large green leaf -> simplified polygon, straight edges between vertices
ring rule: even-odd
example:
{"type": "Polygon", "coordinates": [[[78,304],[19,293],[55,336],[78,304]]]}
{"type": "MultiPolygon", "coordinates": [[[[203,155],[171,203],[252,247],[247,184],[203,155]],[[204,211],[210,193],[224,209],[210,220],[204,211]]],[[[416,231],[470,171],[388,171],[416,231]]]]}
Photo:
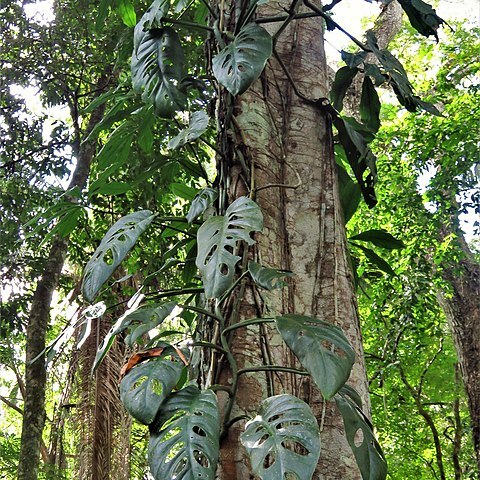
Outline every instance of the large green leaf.
{"type": "Polygon", "coordinates": [[[336,404],[343,418],[347,439],[350,446],[355,457],[361,473],[364,480],[384,480],[387,475],[387,464],[381,448],[376,439],[373,432],[373,428],[370,422],[359,407],[358,402],[358,394],[349,387],[349,389],[342,389],[339,394],[335,397],[336,404]]]}
{"type": "Polygon", "coordinates": [[[144,210],[129,214],[123,217],[112,226],[108,231],[93,255],[85,267],[82,288],[82,292],[84,297],[88,302],[92,302],[100,289],[105,282],[119,265],[134,245],[141,234],[144,232],[155,216],[150,210],[144,210]]]}
{"type": "Polygon", "coordinates": [[[130,333],[125,337],[125,343],[130,346],[133,346],[138,340],[138,339],[151,330],[157,327],[170,315],[177,304],[176,302],[167,302],[167,303],[152,307],[143,307],[137,310],[128,316],[130,333]]]}
{"type": "Polygon", "coordinates": [[[126,409],[134,418],[144,424],[150,424],[154,421],[160,406],[171,392],[176,385],[181,375],[184,365],[173,349],[167,347],[160,357],[139,364],[135,366],[125,375],[120,384],[120,398],[126,409]]]}
{"type": "Polygon", "coordinates": [[[351,84],[354,78],[360,70],[356,67],[344,66],[337,71],[334,80],[332,84],[330,96],[331,98],[332,104],[336,110],[340,112],[343,108],[343,101],[347,91],[351,84]]]}
{"type": "Polygon", "coordinates": [[[170,27],[156,28],[143,32],[140,21],[135,30],[136,40],[131,62],[132,81],[135,92],[141,93],[143,102],[153,105],[157,115],[169,118],[178,110],[182,110],[185,106],[187,98],[185,93],[178,88],[184,75],[184,53],[177,33],[170,27]]]}
{"type": "Polygon", "coordinates": [[[245,430],[241,435],[241,441],[250,458],[253,472],[263,480],[278,480],[292,477],[301,480],[310,480],[313,474],[320,455],[320,434],[316,419],[307,404],[298,398],[288,394],[284,394],[268,398],[262,402],[258,415],[252,420],[247,423],[245,430]]]}
{"type": "Polygon", "coordinates": [[[310,373],[321,392],[326,399],[332,398],[346,382],[348,378],[355,359],[355,354],[350,344],[340,328],[329,323],[313,317],[292,314],[276,317],[276,325],[283,339],[298,358],[306,370],[310,373]]]}
{"type": "Polygon", "coordinates": [[[250,236],[250,232],[261,231],[263,227],[263,219],[261,211],[257,204],[246,197],[240,197],[228,207],[225,216],[219,216],[211,217],[199,228],[197,236],[198,242],[198,252],[196,264],[202,275],[206,298],[218,298],[232,285],[235,271],[235,266],[240,259],[234,252],[239,241],[244,241],[250,245],[255,242],[250,236]]]}
{"type": "Polygon", "coordinates": [[[365,241],[370,242],[379,247],[389,249],[401,249],[405,247],[405,244],[400,240],[394,237],[389,233],[383,230],[379,229],[372,229],[363,232],[354,236],[350,237],[350,240],[354,240],[365,241]]]}
{"type": "Polygon", "coordinates": [[[151,435],[148,455],[151,472],[156,480],[178,479],[185,480],[214,480],[218,458],[219,444],[219,413],[215,394],[211,390],[200,391],[195,385],[190,385],[170,396],[162,406],[155,423],[151,428],[151,435]]]}
{"type": "MultiPolygon", "coordinates": [[[[344,216],[345,224],[350,220],[357,209],[361,199],[361,190],[358,183],[354,182],[347,171],[341,163],[337,161],[337,171],[339,183],[339,190],[341,203],[344,216]]],[[[344,148],[338,144],[335,149],[336,156],[340,155],[338,150],[344,148]]]]}
{"type": "Polygon", "coordinates": [[[197,139],[206,131],[209,122],[209,118],[206,112],[201,110],[192,113],[188,127],[184,129],[168,143],[168,149],[176,149],[183,146],[187,143],[191,142],[197,139]]]}
{"type": "Polygon", "coordinates": [[[390,275],[395,276],[396,274],[390,265],[381,257],[375,252],[373,250],[358,244],[354,242],[350,242],[350,244],[360,249],[372,264],[373,264],[381,270],[390,275]]]}
{"type": "Polygon", "coordinates": [[[444,23],[444,20],[439,17],[431,6],[421,0],[399,0],[399,2],[405,12],[406,12],[411,24],[418,32],[427,37],[433,35],[438,41],[438,37],[437,33],[438,27],[444,23]]]}
{"type": "Polygon", "coordinates": [[[213,59],[212,65],[214,74],[218,81],[233,95],[241,94],[246,91],[253,82],[259,77],[272,53],[272,39],[268,32],[263,28],[253,23],[249,23],[244,27],[229,45],[228,45],[217,55],[213,59]]]}
{"type": "Polygon", "coordinates": [[[286,282],[282,279],[286,277],[291,277],[294,275],[291,271],[275,269],[266,267],[264,267],[256,262],[250,261],[248,264],[248,269],[251,276],[254,281],[257,285],[270,291],[276,288],[280,288],[286,285],[286,282]]]}
{"type": "Polygon", "coordinates": [[[186,217],[187,221],[190,223],[205,212],[213,203],[217,199],[218,195],[218,191],[212,188],[206,188],[197,193],[192,202],[190,208],[186,217]]]}
{"type": "Polygon", "coordinates": [[[380,126],[380,117],[379,119],[381,105],[378,94],[370,77],[366,76],[365,75],[362,88],[361,99],[359,108],[362,122],[368,129],[374,133],[376,133],[380,126]]]}

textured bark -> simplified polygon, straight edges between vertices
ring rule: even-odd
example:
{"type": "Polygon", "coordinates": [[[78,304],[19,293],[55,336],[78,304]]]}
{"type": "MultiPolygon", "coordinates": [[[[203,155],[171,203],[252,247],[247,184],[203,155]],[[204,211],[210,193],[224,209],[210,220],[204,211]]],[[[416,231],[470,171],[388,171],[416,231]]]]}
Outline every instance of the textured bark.
{"type": "MultiPolygon", "coordinates": [[[[25,385],[24,410],[18,471],[18,480],[36,480],[38,475],[40,448],[42,441],[42,434],[45,422],[45,392],[47,376],[45,365],[45,357],[43,353],[46,345],[46,332],[50,317],[50,309],[53,293],[57,287],[66,256],[68,244],[68,238],[56,237],[52,244],[43,274],[38,281],[32,302],[27,325],[26,340],[25,385]]],[[[68,188],[78,187],[83,188],[87,180],[91,161],[95,151],[95,142],[87,142],[78,148],[77,163],[68,188]]],[[[91,115],[86,131],[86,136],[102,118],[104,111],[104,106],[96,109],[91,115]]],[[[108,75],[99,80],[98,85],[100,94],[107,84],[108,75]]],[[[80,144],[78,136],[75,143],[80,144]]]]}
{"type": "Polygon", "coordinates": [[[462,253],[462,257],[457,264],[449,265],[442,265],[442,277],[451,287],[451,293],[439,295],[440,301],[450,326],[458,358],[464,386],[467,396],[472,425],[473,443],[477,462],[478,474],[480,478],[480,266],[469,249],[461,232],[450,223],[445,225],[440,235],[444,238],[455,230],[458,245],[462,253]]]}
{"type": "MultiPolygon", "coordinates": [[[[335,324],[343,329],[356,351],[357,359],[349,383],[358,390],[365,402],[365,413],[369,413],[368,391],[361,338],[351,274],[348,264],[344,226],[338,192],[331,127],[328,119],[321,109],[299,98],[294,92],[281,65],[272,58],[261,78],[235,105],[233,113],[235,148],[231,149],[234,161],[230,168],[229,191],[231,199],[248,193],[253,185],[256,199],[264,214],[265,226],[251,257],[264,265],[293,271],[295,275],[283,291],[267,296],[262,292],[262,297],[251,285],[243,284],[245,298],[232,306],[232,317],[238,310],[241,319],[257,316],[268,310],[272,313],[294,313],[314,316],[335,324]],[[240,158],[248,165],[242,168],[240,158]]],[[[360,474],[345,437],[343,422],[331,401],[325,405],[319,392],[306,377],[275,373],[271,375],[246,374],[240,377],[237,400],[232,416],[253,414],[264,397],[282,393],[292,393],[309,402],[321,426],[322,455],[314,479],[361,479],[360,474]]],[[[311,100],[327,97],[327,73],[322,40],[322,22],[317,18],[291,23],[279,39],[276,48],[300,92],[311,100]]],[[[273,328],[252,327],[245,329],[237,329],[231,339],[231,348],[240,369],[262,364],[274,364],[299,367],[296,359],[273,328]]],[[[244,451],[238,437],[244,424],[236,422],[221,447],[220,478],[227,480],[252,478],[244,451]]],[[[269,2],[262,15],[281,15],[291,3],[269,2]]],[[[220,377],[225,383],[230,373],[224,369],[220,377]]],[[[273,34],[278,25],[265,27],[273,34]]]]}

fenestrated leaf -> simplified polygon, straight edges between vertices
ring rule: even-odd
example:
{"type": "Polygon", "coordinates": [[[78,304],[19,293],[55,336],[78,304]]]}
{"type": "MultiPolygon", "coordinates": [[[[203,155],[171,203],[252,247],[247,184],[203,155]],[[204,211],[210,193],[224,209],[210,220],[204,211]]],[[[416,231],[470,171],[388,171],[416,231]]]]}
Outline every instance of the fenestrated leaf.
{"type": "Polygon", "coordinates": [[[134,367],[125,375],[120,384],[120,397],[123,404],[129,413],[137,420],[144,424],[151,424],[155,418],[160,406],[171,392],[178,382],[184,366],[183,362],[176,356],[176,352],[172,349],[167,348],[160,357],[149,360],[134,367]]]}
{"type": "Polygon", "coordinates": [[[368,129],[374,133],[376,133],[380,126],[380,121],[379,117],[381,105],[377,92],[370,77],[366,76],[365,75],[362,88],[361,99],[359,108],[362,122],[368,129]]]}
{"type": "Polygon", "coordinates": [[[233,95],[241,94],[246,91],[253,82],[259,77],[272,53],[272,39],[269,33],[263,28],[254,23],[249,23],[243,27],[233,41],[228,45],[217,55],[213,59],[212,65],[214,74],[217,80],[233,95]]]}
{"type": "Polygon", "coordinates": [[[257,475],[263,480],[277,480],[286,478],[290,475],[300,480],[310,480],[313,474],[320,455],[320,434],[316,419],[308,405],[298,398],[288,394],[284,394],[267,398],[262,403],[257,416],[246,424],[245,431],[241,434],[240,439],[248,454],[251,462],[253,473],[257,475]]]}
{"type": "Polygon", "coordinates": [[[149,443],[148,457],[151,472],[155,480],[177,479],[188,480],[214,480],[218,460],[219,442],[219,414],[216,396],[211,390],[200,391],[195,385],[189,385],[183,389],[171,395],[163,404],[157,418],[151,428],[151,435],[149,443]]]}
{"type": "Polygon", "coordinates": [[[119,265],[134,245],[140,235],[144,232],[155,216],[150,210],[144,210],[129,214],[123,217],[112,226],[108,231],[85,268],[82,286],[82,291],[83,295],[88,302],[92,302],[100,289],[105,282],[119,265]]]}
{"type": "Polygon", "coordinates": [[[428,4],[420,0],[399,0],[399,2],[405,12],[406,12],[412,26],[414,28],[421,34],[427,37],[433,35],[438,40],[437,29],[445,22],[437,15],[435,10],[428,4]]]}
{"type": "Polygon", "coordinates": [[[191,223],[198,217],[204,213],[207,208],[211,206],[218,196],[218,191],[212,188],[205,188],[197,194],[193,200],[188,213],[186,216],[187,222],[191,223]]]}
{"type": "Polygon", "coordinates": [[[167,303],[152,307],[142,307],[135,311],[126,318],[129,322],[129,327],[130,333],[125,338],[125,343],[130,346],[133,346],[141,336],[147,333],[151,330],[157,327],[170,315],[177,304],[176,302],[167,302],[167,303]]]}
{"type": "Polygon", "coordinates": [[[219,216],[211,217],[199,228],[197,236],[198,242],[198,252],[196,264],[202,275],[206,298],[218,298],[232,285],[235,271],[235,266],[241,257],[233,253],[239,241],[244,241],[250,245],[255,242],[250,236],[250,232],[261,231],[263,227],[263,217],[260,209],[256,203],[246,197],[240,197],[228,207],[225,216],[219,216]]]}
{"type": "Polygon", "coordinates": [[[185,93],[178,88],[184,75],[184,53],[177,33],[170,27],[156,28],[143,32],[140,22],[135,29],[136,40],[131,62],[132,80],[133,87],[136,93],[141,93],[143,102],[154,106],[156,114],[163,117],[171,117],[176,111],[184,108],[187,99],[185,93]]]}
{"type": "Polygon", "coordinates": [[[254,281],[257,285],[270,291],[276,288],[280,288],[286,285],[286,282],[281,279],[288,277],[292,277],[294,274],[290,271],[264,267],[256,262],[250,260],[248,264],[248,269],[251,276],[254,281]]]}
{"type": "Polygon", "coordinates": [[[391,249],[401,249],[405,247],[405,245],[402,241],[397,239],[387,232],[383,230],[379,229],[372,229],[350,237],[350,240],[356,240],[372,242],[375,245],[382,248],[391,249]]]}
{"type": "Polygon", "coordinates": [[[209,118],[206,112],[201,110],[193,113],[190,119],[189,126],[181,131],[180,133],[169,142],[168,147],[170,149],[176,149],[183,146],[187,143],[191,142],[199,138],[206,130],[208,126],[209,118]]]}
{"type": "Polygon", "coordinates": [[[349,444],[356,459],[357,464],[364,480],[384,480],[387,475],[387,464],[381,448],[374,435],[372,426],[368,419],[360,409],[357,403],[357,399],[353,396],[349,390],[342,390],[335,398],[336,404],[343,418],[347,439],[349,444]]]}
{"type": "Polygon", "coordinates": [[[359,70],[355,67],[344,66],[337,71],[331,89],[330,97],[332,102],[333,107],[340,112],[343,108],[343,101],[346,93],[352,82],[354,78],[357,74],[359,70]]]}
{"type": "Polygon", "coordinates": [[[333,397],[346,382],[348,378],[355,359],[355,354],[350,344],[340,328],[327,322],[313,317],[291,314],[276,317],[276,325],[283,339],[298,358],[303,366],[311,375],[323,395],[327,400],[333,397]]]}
{"type": "Polygon", "coordinates": [[[390,275],[395,276],[396,274],[389,264],[375,252],[368,248],[358,244],[354,242],[349,242],[354,246],[362,250],[362,251],[371,263],[373,264],[381,270],[390,275]]]}

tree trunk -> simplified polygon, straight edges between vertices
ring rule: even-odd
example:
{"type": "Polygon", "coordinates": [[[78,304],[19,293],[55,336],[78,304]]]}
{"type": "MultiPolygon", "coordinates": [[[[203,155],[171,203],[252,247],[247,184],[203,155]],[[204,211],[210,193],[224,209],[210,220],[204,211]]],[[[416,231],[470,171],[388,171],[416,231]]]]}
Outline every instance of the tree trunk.
{"type": "MultiPolygon", "coordinates": [[[[57,236],[52,244],[43,274],[39,280],[33,297],[27,326],[26,339],[25,386],[24,409],[18,471],[18,480],[36,480],[38,475],[40,448],[42,441],[42,434],[46,418],[45,411],[45,391],[47,378],[44,351],[46,344],[46,333],[50,316],[50,310],[53,293],[57,287],[66,256],[69,238],[57,236]]],[[[77,163],[70,182],[68,189],[76,187],[84,188],[89,174],[90,164],[94,154],[96,142],[88,142],[78,149],[77,163]]],[[[105,107],[101,106],[92,112],[86,131],[86,137],[103,116],[105,107]]],[[[98,82],[98,92],[102,92],[108,83],[109,75],[105,75],[98,82]]],[[[80,144],[80,137],[75,140],[80,144]]]]}
{"type": "MultiPolygon", "coordinates": [[[[354,347],[357,358],[349,383],[359,392],[364,401],[365,414],[369,414],[368,388],[366,379],[361,335],[357,316],[355,295],[348,263],[344,226],[339,199],[330,120],[321,109],[297,96],[280,62],[272,58],[261,78],[233,107],[234,138],[228,182],[230,199],[249,193],[253,195],[264,213],[265,226],[256,248],[249,256],[266,266],[290,270],[295,274],[288,287],[281,292],[263,299],[252,285],[242,284],[245,294],[230,311],[240,311],[240,319],[258,316],[268,310],[277,313],[294,313],[314,316],[340,326],[354,347]]],[[[311,381],[303,377],[276,373],[272,375],[245,374],[240,377],[237,400],[232,416],[252,414],[266,396],[291,392],[310,404],[321,426],[322,454],[314,479],[361,479],[345,436],[343,423],[332,402],[325,404],[320,394],[311,381]]],[[[328,93],[326,66],[322,38],[322,22],[319,18],[291,22],[276,42],[276,50],[300,93],[312,100],[327,97],[328,93]]],[[[298,367],[297,361],[273,328],[262,327],[258,329],[236,329],[231,342],[231,348],[240,369],[264,363],[298,367]]],[[[220,479],[250,479],[248,462],[238,439],[245,423],[235,422],[221,446],[220,479]]],[[[261,14],[270,16],[284,13],[289,3],[267,4],[261,14]]],[[[266,26],[273,35],[279,24],[266,26]]],[[[224,383],[230,374],[224,370],[220,376],[224,383]]]]}
{"type": "MultiPolygon", "coordinates": [[[[461,231],[455,231],[457,244],[463,255],[456,264],[441,266],[441,274],[443,278],[451,287],[451,292],[439,294],[440,301],[451,329],[457,353],[464,386],[467,396],[472,425],[473,442],[477,463],[478,473],[480,478],[480,266],[469,249],[461,231]]],[[[442,239],[455,232],[452,224],[445,224],[441,233],[442,239]]]]}

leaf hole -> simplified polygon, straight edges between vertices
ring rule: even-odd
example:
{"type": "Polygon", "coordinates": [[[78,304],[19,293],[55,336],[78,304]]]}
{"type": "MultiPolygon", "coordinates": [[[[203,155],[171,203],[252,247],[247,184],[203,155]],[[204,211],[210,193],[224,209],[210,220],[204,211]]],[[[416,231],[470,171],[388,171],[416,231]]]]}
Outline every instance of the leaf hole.
{"type": "Polygon", "coordinates": [[[193,432],[200,436],[205,437],[207,436],[205,431],[201,428],[195,425],[192,429],[193,432]]]}
{"type": "Polygon", "coordinates": [[[203,412],[199,411],[194,411],[193,414],[197,416],[203,416],[203,412]]]}
{"type": "Polygon", "coordinates": [[[126,235],[122,234],[117,237],[118,241],[119,241],[123,242],[127,240],[127,239],[126,235]]]}
{"type": "Polygon", "coordinates": [[[268,453],[264,459],[263,466],[266,470],[267,469],[273,465],[275,463],[276,459],[273,453],[268,453]]]}
{"type": "Polygon", "coordinates": [[[112,251],[109,249],[103,254],[103,261],[108,265],[113,265],[114,262],[113,255],[112,251]]]}
{"type": "MultiPolygon", "coordinates": [[[[177,464],[173,472],[172,479],[177,478],[177,476],[181,475],[187,465],[187,460],[184,456],[177,464]]],[[[184,448],[184,443],[182,442],[174,446],[168,453],[165,463],[167,463],[172,460],[176,456],[178,451],[179,451],[184,448]]]]}
{"type": "Polygon", "coordinates": [[[243,64],[239,64],[237,67],[238,71],[242,72],[242,73],[246,71],[247,70],[245,66],[243,64]]]}
{"type": "Polygon", "coordinates": [[[130,391],[132,391],[141,386],[148,378],[147,376],[142,376],[135,382],[134,382],[130,389],[130,391]]]}
{"type": "Polygon", "coordinates": [[[159,396],[161,396],[163,392],[163,387],[161,383],[158,379],[152,379],[150,383],[151,383],[151,388],[154,393],[159,396]]]}
{"type": "Polygon", "coordinates": [[[224,275],[224,276],[228,275],[229,270],[228,265],[227,265],[223,263],[219,265],[219,269],[222,275],[224,275]]]}
{"type": "Polygon", "coordinates": [[[285,441],[281,443],[282,447],[290,451],[302,456],[306,456],[310,453],[309,450],[304,447],[305,446],[300,443],[295,441],[289,440],[291,441],[285,441]]]}
{"type": "Polygon", "coordinates": [[[332,350],[333,345],[330,341],[323,339],[321,342],[322,347],[328,350],[332,350]]]}
{"type": "Polygon", "coordinates": [[[209,462],[208,458],[204,453],[199,451],[200,450],[194,450],[193,453],[195,459],[198,464],[205,468],[209,468],[210,463],[209,462]]]}
{"type": "Polygon", "coordinates": [[[270,438],[270,435],[268,434],[264,434],[258,441],[256,445],[258,447],[260,447],[264,442],[270,438]]]}
{"type": "Polygon", "coordinates": [[[363,430],[360,428],[358,428],[355,433],[354,436],[353,440],[355,447],[360,448],[364,441],[364,437],[363,430]]]}

